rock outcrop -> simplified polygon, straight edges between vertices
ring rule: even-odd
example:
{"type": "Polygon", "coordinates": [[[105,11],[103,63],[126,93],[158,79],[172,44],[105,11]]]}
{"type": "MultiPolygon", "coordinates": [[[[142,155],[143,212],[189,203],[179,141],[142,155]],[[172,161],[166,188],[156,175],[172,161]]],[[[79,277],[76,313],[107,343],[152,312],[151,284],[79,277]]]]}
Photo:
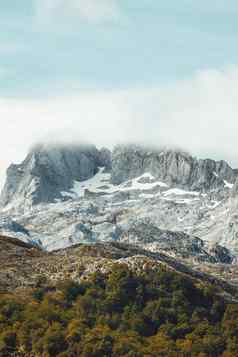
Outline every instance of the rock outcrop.
{"type": "Polygon", "coordinates": [[[170,186],[174,186],[187,189],[204,191],[226,186],[235,182],[237,176],[235,171],[224,161],[216,161],[209,159],[199,160],[184,152],[169,150],[157,150],[134,145],[120,145],[115,147],[112,156],[112,183],[116,184],[120,184],[125,181],[141,175],[146,172],[151,173],[155,178],[164,182],[170,186]]]}
{"type": "Polygon", "coordinates": [[[149,172],[155,180],[160,181],[169,186],[203,192],[219,189],[224,191],[235,183],[238,174],[225,161],[199,160],[184,152],[169,150],[157,150],[134,145],[116,146],[112,155],[109,149],[104,148],[99,150],[93,145],[62,146],[58,145],[38,145],[32,149],[23,162],[18,165],[11,165],[7,172],[7,179],[0,197],[0,207],[22,207],[27,208],[42,203],[51,203],[58,199],[62,201],[73,197],[70,193],[75,181],[83,181],[92,178],[98,171],[100,167],[104,167],[106,172],[111,174],[111,184],[118,185],[149,172]]]}
{"type": "Polygon", "coordinates": [[[128,229],[123,230],[119,239],[122,243],[133,244],[154,252],[159,251],[165,252],[166,254],[185,259],[203,262],[232,264],[233,258],[229,250],[217,244],[207,247],[205,242],[198,238],[187,234],[183,232],[163,230],[156,226],[148,219],[135,221],[128,225],[128,229]]]}
{"type": "Polygon", "coordinates": [[[34,147],[23,162],[19,165],[11,165],[7,171],[7,179],[0,198],[0,202],[1,208],[9,205],[25,207],[42,203],[54,202],[57,199],[64,199],[63,191],[68,191],[72,188],[74,181],[82,181],[93,177],[97,172],[100,165],[110,169],[111,165],[110,156],[110,152],[104,149],[100,151],[94,146],[90,145],[68,146],[59,146],[39,145],[34,147]]]}

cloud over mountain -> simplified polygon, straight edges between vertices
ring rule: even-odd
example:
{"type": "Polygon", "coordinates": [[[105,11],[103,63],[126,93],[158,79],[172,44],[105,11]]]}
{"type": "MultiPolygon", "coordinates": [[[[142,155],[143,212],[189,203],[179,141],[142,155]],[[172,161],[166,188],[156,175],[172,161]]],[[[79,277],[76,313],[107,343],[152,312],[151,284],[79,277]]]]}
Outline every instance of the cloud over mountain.
{"type": "Polygon", "coordinates": [[[19,99],[0,99],[0,115],[5,126],[0,135],[0,161],[2,170],[12,161],[17,161],[22,159],[31,144],[37,141],[45,140],[64,141],[68,142],[85,140],[96,144],[100,146],[104,145],[112,147],[117,142],[136,142],[157,145],[177,146],[189,151],[195,155],[226,159],[235,167],[238,163],[237,155],[238,109],[238,72],[237,68],[222,71],[214,70],[198,73],[192,78],[177,82],[173,85],[159,88],[133,88],[122,90],[96,90],[80,91],[72,96],[61,96],[35,100],[18,98],[19,99]]]}

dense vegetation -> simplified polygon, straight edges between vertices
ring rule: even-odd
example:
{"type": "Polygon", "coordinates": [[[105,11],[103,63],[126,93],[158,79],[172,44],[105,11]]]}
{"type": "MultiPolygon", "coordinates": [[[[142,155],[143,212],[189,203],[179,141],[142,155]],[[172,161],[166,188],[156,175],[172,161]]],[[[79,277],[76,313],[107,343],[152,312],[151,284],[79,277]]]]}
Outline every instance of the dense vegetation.
{"type": "Polygon", "coordinates": [[[80,284],[69,281],[61,283],[55,289],[40,286],[29,295],[19,296],[8,294],[0,294],[0,356],[59,356],[64,357],[77,356],[90,357],[111,356],[138,357],[145,356],[149,357],[196,356],[220,356],[225,357],[238,356],[238,304],[227,304],[217,295],[212,287],[197,286],[189,279],[177,273],[163,269],[159,272],[139,274],[132,273],[126,266],[115,265],[111,273],[104,277],[101,273],[93,274],[90,279],[80,284]]]}

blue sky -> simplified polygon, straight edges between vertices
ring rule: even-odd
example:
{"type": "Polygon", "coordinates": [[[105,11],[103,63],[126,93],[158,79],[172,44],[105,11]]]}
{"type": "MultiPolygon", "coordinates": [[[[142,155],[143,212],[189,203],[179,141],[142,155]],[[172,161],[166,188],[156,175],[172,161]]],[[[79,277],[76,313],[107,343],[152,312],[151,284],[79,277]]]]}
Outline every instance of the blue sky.
{"type": "Polygon", "coordinates": [[[0,141],[0,186],[3,181],[6,168],[11,162],[22,161],[32,143],[43,140],[70,141],[90,141],[100,146],[106,145],[111,147],[118,142],[132,141],[180,147],[197,156],[227,160],[232,165],[238,167],[237,143],[238,121],[238,48],[237,44],[238,26],[238,2],[234,0],[196,1],[192,0],[31,0],[0,1],[0,116],[1,120],[0,141]]]}
{"type": "Polygon", "coordinates": [[[0,2],[0,76],[1,80],[0,96],[30,96],[49,95],[58,92],[70,93],[83,88],[124,88],[138,86],[155,86],[191,76],[195,72],[210,68],[222,68],[237,64],[238,50],[236,43],[238,28],[238,2],[231,0],[229,2],[220,0],[207,1],[181,0],[154,1],[150,0],[88,0],[93,5],[86,11],[77,11],[81,7],[87,7],[87,0],[12,0],[0,2]],[[90,15],[94,10],[94,4],[97,8],[104,7],[104,12],[97,11],[96,15],[90,15]],[[71,3],[66,10],[64,6],[65,2],[71,3]],[[106,7],[110,7],[111,11],[105,12],[106,7]]]}

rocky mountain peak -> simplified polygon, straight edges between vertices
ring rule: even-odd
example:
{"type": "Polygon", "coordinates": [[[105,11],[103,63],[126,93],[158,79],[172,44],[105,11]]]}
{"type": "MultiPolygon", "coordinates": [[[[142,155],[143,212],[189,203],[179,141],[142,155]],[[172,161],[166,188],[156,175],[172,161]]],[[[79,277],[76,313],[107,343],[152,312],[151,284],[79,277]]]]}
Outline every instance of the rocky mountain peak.
{"type": "Polygon", "coordinates": [[[141,175],[146,172],[150,172],[155,178],[172,186],[195,190],[205,191],[233,184],[237,176],[236,172],[224,161],[215,161],[210,159],[200,160],[183,151],[163,149],[157,149],[134,145],[121,145],[115,147],[112,156],[112,183],[119,184],[125,181],[141,175]]]}
{"type": "Polygon", "coordinates": [[[93,145],[86,144],[76,145],[38,144],[32,148],[24,161],[19,165],[11,165],[7,171],[7,179],[0,198],[0,207],[22,207],[27,208],[40,203],[46,203],[68,199],[72,196],[68,194],[72,189],[75,182],[82,182],[95,176],[103,166],[105,173],[111,174],[111,184],[118,185],[147,173],[156,180],[171,188],[175,187],[188,190],[204,192],[215,190],[225,191],[235,183],[238,174],[224,161],[215,161],[210,159],[200,160],[181,150],[161,149],[136,145],[117,145],[112,153],[106,148],[99,150],[93,145]]]}
{"type": "Polygon", "coordinates": [[[74,181],[82,181],[90,178],[96,174],[100,166],[111,167],[110,155],[110,151],[104,149],[100,151],[93,145],[50,145],[38,144],[32,148],[24,161],[19,165],[11,165],[7,171],[7,179],[0,198],[1,206],[4,207],[10,204],[27,206],[45,202],[52,202],[56,199],[63,199],[61,192],[69,190],[73,185],[74,181]]]}
{"type": "Polygon", "coordinates": [[[181,259],[216,264],[230,264],[238,253],[237,234],[238,221],[237,214],[237,192],[238,188],[237,171],[232,169],[225,161],[217,161],[209,159],[198,159],[180,150],[160,149],[135,145],[124,145],[116,146],[112,153],[106,148],[99,150],[94,145],[38,145],[32,148],[24,161],[19,165],[11,165],[8,170],[6,183],[1,196],[0,225],[0,233],[35,244],[49,251],[65,248],[79,243],[118,242],[136,244],[142,248],[152,252],[163,251],[167,254],[181,259]]]}

